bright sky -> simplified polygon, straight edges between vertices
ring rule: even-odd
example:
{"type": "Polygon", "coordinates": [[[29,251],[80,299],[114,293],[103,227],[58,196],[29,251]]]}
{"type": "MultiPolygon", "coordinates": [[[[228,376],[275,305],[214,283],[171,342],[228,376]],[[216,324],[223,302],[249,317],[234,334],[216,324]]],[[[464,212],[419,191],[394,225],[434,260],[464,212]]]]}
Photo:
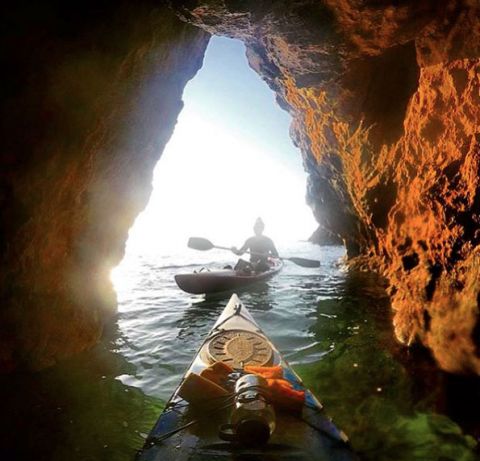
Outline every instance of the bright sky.
{"type": "Polygon", "coordinates": [[[243,44],[238,41],[213,36],[209,44],[202,69],[187,86],[183,95],[184,105],[174,132],[154,172],[153,191],[148,207],[139,216],[129,234],[127,253],[160,252],[184,247],[189,236],[203,236],[220,245],[241,245],[252,233],[253,223],[258,216],[262,217],[266,225],[265,234],[273,238],[277,245],[293,240],[307,239],[317,226],[311,211],[305,203],[306,176],[303,170],[300,152],[294,147],[289,136],[290,116],[276,105],[274,94],[248,65],[243,44]]]}

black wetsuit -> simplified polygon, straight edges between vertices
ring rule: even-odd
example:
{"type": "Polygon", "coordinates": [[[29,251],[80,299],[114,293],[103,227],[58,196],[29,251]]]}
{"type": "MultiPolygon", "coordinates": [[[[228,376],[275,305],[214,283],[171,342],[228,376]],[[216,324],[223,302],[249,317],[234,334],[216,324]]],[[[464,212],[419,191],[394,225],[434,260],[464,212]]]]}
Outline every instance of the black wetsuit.
{"type": "Polygon", "coordinates": [[[253,236],[246,240],[246,241],[239,251],[240,254],[248,250],[252,253],[258,253],[250,255],[250,260],[252,263],[256,263],[269,256],[278,257],[278,253],[272,240],[264,235],[257,236],[253,236]],[[266,255],[263,257],[259,255],[266,255]]]}

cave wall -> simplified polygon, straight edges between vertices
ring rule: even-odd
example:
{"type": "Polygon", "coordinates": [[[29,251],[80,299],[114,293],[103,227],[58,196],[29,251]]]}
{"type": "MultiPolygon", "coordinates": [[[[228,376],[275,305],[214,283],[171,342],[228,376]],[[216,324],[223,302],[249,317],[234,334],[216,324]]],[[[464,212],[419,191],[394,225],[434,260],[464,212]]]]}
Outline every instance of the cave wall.
{"type": "Polygon", "coordinates": [[[201,66],[209,34],[181,21],[160,2],[87,2],[20,2],[2,4],[2,56],[3,82],[1,87],[0,222],[1,267],[0,282],[0,370],[39,369],[95,344],[101,336],[105,320],[115,312],[116,302],[108,272],[122,259],[129,228],[149,199],[153,168],[172,132],[182,105],[183,88],[201,66]]]}
{"type": "Polygon", "coordinates": [[[2,268],[0,275],[0,370],[41,368],[95,344],[108,317],[115,311],[115,300],[108,271],[121,260],[129,227],[148,200],[152,170],[173,130],[181,105],[183,87],[199,68],[211,32],[245,41],[250,64],[276,93],[278,104],[292,115],[291,139],[300,147],[308,177],[308,200],[325,234],[342,239],[354,264],[381,272],[389,281],[397,337],[407,345],[419,340],[431,349],[441,368],[455,372],[480,372],[479,269],[480,209],[479,182],[480,25],[478,1],[300,0],[170,0],[177,17],[160,2],[22,2],[1,5],[4,24],[1,33],[4,81],[0,91],[2,150],[0,156],[0,237],[2,268]]]}
{"type": "Polygon", "coordinates": [[[342,238],[354,263],[380,272],[389,279],[396,335],[405,345],[420,341],[430,349],[441,368],[453,372],[480,373],[480,285],[479,281],[480,205],[479,179],[480,143],[480,14],[478,1],[456,0],[441,2],[433,0],[395,2],[387,0],[300,0],[296,1],[172,0],[174,7],[182,19],[209,32],[243,40],[246,44],[249,63],[276,93],[278,104],[293,115],[292,138],[301,149],[308,178],[308,200],[320,224],[329,233],[342,238]]]}

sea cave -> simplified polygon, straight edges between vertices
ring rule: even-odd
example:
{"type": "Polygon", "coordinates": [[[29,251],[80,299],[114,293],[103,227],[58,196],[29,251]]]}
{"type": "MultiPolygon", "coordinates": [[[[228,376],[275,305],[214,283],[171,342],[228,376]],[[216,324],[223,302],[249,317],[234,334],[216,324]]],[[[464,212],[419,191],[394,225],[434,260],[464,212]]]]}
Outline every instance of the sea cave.
{"type": "Polygon", "coordinates": [[[233,0],[109,2],[21,2],[3,7],[4,82],[2,89],[1,221],[0,326],[0,371],[6,375],[40,372],[70,360],[95,347],[115,321],[117,298],[109,273],[123,259],[129,230],[149,201],[154,168],[171,137],[183,106],[182,96],[186,86],[202,67],[205,52],[212,35],[243,41],[249,65],[275,94],[277,104],[293,118],[289,134],[301,153],[307,182],[306,199],[319,225],[313,237],[315,244],[338,243],[345,246],[347,267],[360,273],[374,273],[383,280],[391,309],[392,337],[402,350],[419,348],[441,372],[462,379],[480,374],[480,5],[470,0],[433,1],[309,0],[241,2],[233,0]]]}

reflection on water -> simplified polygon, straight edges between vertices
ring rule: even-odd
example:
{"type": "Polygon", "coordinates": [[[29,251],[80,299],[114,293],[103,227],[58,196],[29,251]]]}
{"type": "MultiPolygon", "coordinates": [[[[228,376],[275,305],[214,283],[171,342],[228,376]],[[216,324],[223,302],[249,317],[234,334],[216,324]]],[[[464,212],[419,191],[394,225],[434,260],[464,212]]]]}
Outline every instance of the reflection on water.
{"type": "MultiPolygon", "coordinates": [[[[274,308],[277,303],[275,302],[270,289],[271,282],[262,281],[249,286],[248,286],[236,291],[236,292],[241,299],[249,299],[248,309],[254,311],[268,311],[274,308]]],[[[200,311],[196,311],[198,315],[202,315],[201,311],[205,309],[214,309],[218,317],[218,312],[219,308],[223,308],[231,295],[231,291],[226,293],[218,293],[199,297],[197,301],[193,305],[200,308],[200,311]]]]}
{"type": "MultiPolygon", "coordinates": [[[[371,276],[339,269],[337,262],[343,253],[339,247],[320,248],[302,244],[291,254],[322,259],[321,269],[306,269],[287,263],[283,271],[270,281],[249,287],[240,296],[260,325],[299,373],[325,404],[328,412],[350,436],[354,448],[367,460],[475,460],[474,438],[465,435],[461,427],[478,436],[480,391],[479,381],[451,377],[438,371],[424,350],[404,350],[393,340],[389,305],[380,281],[371,276]]],[[[187,253],[166,258],[151,255],[135,256],[125,262],[116,275],[116,285],[120,303],[117,326],[105,341],[94,350],[54,368],[33,376],[4,377],[0,379],[0,389],[5,402],[0,444],[0,459],[130,461],[160,412],[164,402],[175,388],[198,347],[228,300],[228,293],[208,298],[186,295],[175,286],[173,276],[176,272],[189,271],[215,260],[219,267],[229,261],[228,254],[212,251],[207,254],[187,253]]]]}
{"type": "Polygon", "coordinates": [[[438,399],[447,395],[438,378],[444,374],[434,368],[424,351],[413,352],[406,361],[405,351],[392,341],[392,336],[388,300],[379,288],[378,280],[367,274],[350,273],[338,294],[338,298],[319,300],[314,315],[318,320],[311,330],[318,342],[325,347],[333,344],[331,352],[316,363],[299,364],[296,368],[305,381],[323,401],[338,424],[349,434],[353,447],[366,460],[475,460],[475,438],[464,435],[460,427],[448,417],[437,412],[443,410],[438,399]],[[427,368],[414,370],[411,365],[412,358],[427,368]],[[424,381],[426,377],[437,380],[429,383],[424,381]]]}

